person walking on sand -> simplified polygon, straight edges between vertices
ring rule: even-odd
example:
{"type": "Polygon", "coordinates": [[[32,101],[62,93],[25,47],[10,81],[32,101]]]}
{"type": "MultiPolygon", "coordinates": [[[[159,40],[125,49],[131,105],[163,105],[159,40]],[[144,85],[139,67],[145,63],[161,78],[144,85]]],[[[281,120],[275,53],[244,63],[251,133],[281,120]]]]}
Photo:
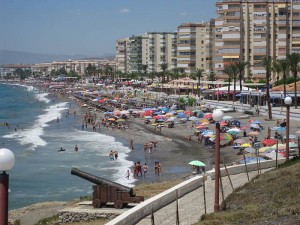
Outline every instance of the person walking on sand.
{"type": "Polygon", "coordinates": [[[144,178],[145,177],[146,177],[147,172],[148,170],[148,166],[146,162],[143,167],[144,178]]]}
{"type": "Polygon", "coordinates": [[[129,181],[130,177],[130,171],[128,169],[126,173],[126,177],[129,181]]]}

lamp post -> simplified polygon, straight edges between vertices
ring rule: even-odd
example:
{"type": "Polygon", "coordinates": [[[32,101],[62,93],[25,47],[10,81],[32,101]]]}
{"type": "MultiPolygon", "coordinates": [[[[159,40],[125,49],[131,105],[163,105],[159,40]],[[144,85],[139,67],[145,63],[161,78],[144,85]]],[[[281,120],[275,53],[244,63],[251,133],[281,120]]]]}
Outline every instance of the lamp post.
{"type": "Polygon", "coordinates": [[[289,130],[290,110],[290,106],[292,102],[292,98],[288,96],[289,97],[285,97],[284,102],[286,105],[286,159],[288,162],[289,158],[289,130]]]}
{"type": "Polygon", "coordinates": [[[283,104],[283,100],[282,102],[283,96],[283,91],[280,92],[281,96],[280,101],[281,107],[281,111],[282,113],[283,104]]]}
{"type": "Polygon", "coordinates": [[[13,153],[9,149],[3,148],[1,149],[0,150],[0,171],[4,171],[0,175],[0,225],[7,225],[8,223],[8,195],[9,179],[9,175],[5,172],[13,168],[15,164],[15,157],[13,153]]]}
{"type": "Polygon", "coordinates": [[[215,109],[212,115],[212,116],[215,122],[216,120],[216,129],[215,148],[215,195],[214,208],[214,212],[218,212],[220,210],[219,197],[219,189],[220,171],[220,123],[219,123],[223,118],[223,112],[220,110],[215,109]]]}

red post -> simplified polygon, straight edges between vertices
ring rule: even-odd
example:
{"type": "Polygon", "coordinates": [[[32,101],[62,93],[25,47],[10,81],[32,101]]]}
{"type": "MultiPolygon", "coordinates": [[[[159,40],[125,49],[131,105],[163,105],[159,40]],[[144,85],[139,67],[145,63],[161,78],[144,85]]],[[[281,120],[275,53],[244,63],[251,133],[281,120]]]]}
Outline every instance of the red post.
{"type": "Polygon", "coordinates": [[[9,175],[4,172],[1,174],[0,175],[0,225],[8,225],[8,193],[9,179],[9,175]]]}
{"type": "Polygon", "coordinates": [[[286,159],[288,162],[289,158],[289,124],[290,120],[289,122],[290,118],[290,105],[287,105],[286,108],[287,108],[286,113],[286,159]]]}
{"type": "Polygon", "coordinates": [[[216,130],[215,147],[215,199],[214,208],[214,212],[218,212],[220,210],[219,197],[219,189],[220,171],[220,124],[218,121],[216,124],[216,130]]]}

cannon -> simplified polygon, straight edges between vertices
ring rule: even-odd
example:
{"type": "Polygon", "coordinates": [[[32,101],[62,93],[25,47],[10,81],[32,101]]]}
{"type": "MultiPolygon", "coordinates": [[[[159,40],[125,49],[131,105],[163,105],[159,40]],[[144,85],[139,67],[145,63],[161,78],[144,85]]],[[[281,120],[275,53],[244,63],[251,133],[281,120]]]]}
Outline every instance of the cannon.
{"type": "Polygon", "coordinates": [[[93,187],[93,199],[92,204],[94,208],[100,208],[109,202],[114,202],[114,207],[120,209],[128,205],[128,203],[139,203],[144,200],[144,197],[138,196],[134,193],[133,189],[120,184],[101,177],[96,176],[80,170],[76,168],[72,168],[71,174],[82,178],[95,184],[93,187]]]}

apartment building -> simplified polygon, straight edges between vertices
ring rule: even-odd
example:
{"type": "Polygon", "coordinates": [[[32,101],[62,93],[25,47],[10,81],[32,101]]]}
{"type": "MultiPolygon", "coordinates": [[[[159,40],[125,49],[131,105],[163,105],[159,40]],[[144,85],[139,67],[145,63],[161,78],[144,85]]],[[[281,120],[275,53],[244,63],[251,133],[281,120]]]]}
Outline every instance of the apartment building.
{"type": "Polygon", "coordinates": [[[185,23],[178,26],[177,31],[177,68],[184,68],[186,73],[191,74],[197,69],[204,69],[206,72],[208,74],[213,71],[213,61],[215,52],[214,43],[215,30],[214,19],[206,23],[185,23]]]}
{"type": "Polygon", "coordinates": [[[116,65],[116,70],[124,73],[128,73],[127,61],[128,55],[127,57],[128,47],[129,38],[125,38],[123,39],[118,39],[116,42],[116,59],[115,57],[116,65]]]}
{"type": "Polygon", "coordinates": [[[168,66],[168,70],[170,70],[176,67],[177,62],[176,57],[176,43],[177,41],[176,32],[150,32],[145,34],[148,38],[148,46],[146,46],[146,51],[147,71],[150,72],[158,72],[162,71],[160,65],[164,63],[169,65],[168,66]]]}
{"type": "MultiPolygon", "coordinates": [[[[249,62],[252,66],[248,68],[245,75],[248,76],[252,75],[255,78],[265,78],[266,73],[265,69],[261,63],[262,58],[269,56],[275,59],[285,58],[287,54],[294,52],[300,52],[300,0],[218,0],[216,4],[218,17],[215,21],[216,36],[215,34],[216,57],[215,68],[217,76],[222,76],[224,67],[229,64],[240,60],[249,62]]],[[[273,81],[276,78],[272,76],[273,81]]]]}
{"type": "Polygon", "coordinates": [[[100,70],[100,69],[104,70],[105,67],[108,66],[112,67],[114,71],[116,69],[116,65],[115,61],[108,60],[104,59],[89,59],[87,60],[73,60],[61,61],[57,61],[46,63],[35,64],[31,66],[32,71],[36,72],[40,72],[44,74],[45,75],[50,74],[51,70],[55,70],[56,71],[62,68],[64,68],[67,72],[74,71],[81,75],[84,75],[86,67],[90,64],[96,67],[96,69],[100,70]]]}

